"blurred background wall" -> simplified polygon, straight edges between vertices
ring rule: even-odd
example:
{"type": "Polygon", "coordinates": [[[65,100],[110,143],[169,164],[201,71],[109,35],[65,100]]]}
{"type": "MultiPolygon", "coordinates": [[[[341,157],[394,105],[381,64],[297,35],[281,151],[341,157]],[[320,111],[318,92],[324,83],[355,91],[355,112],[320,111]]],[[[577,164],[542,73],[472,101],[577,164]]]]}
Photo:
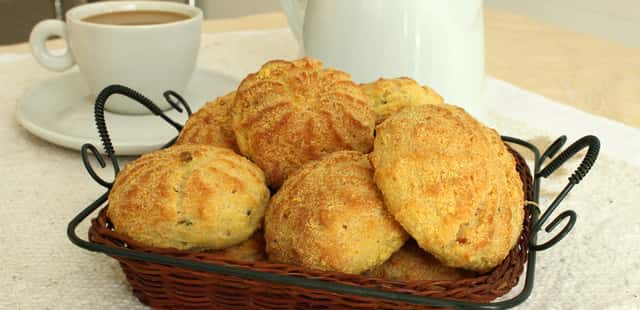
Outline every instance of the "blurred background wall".
{"type": "Polygon", "coordinates": [[[234,0],[230,1],[220,0],[195,0],[196,5],[203,9],[206,18],[227,18],[259,13],[264,12],[277,11],[281,10],[279,0],[234,0]]]}
{"type": "MultiPolygon", "coordinates": [[[[53,0],[0,0],[0,44],[10,44],[27,40],[32,27],[39,21],[48,18],[55,18],[56,14],[56,9],[53,0]]],[[[86,2],[86,0],[64,0],[64,5],[59,9],[63,10],[76,5],[86,2]]]]}
{"type": "Polygon", "coordinates": [[[634,47],[640,47],[640,0],[485,0],[488,5],[530,17],[534,19],[553,24],[559,25],[577,32],[587,33],[634,47]]]}
{"type": "MultiPolygon", "coordinates": [[[[640,47],[640,0],[486,0],[487,5],[525,15],[537,20],[558,25],[579,32],[587,33],[634,47],[640,47]]],[[[56,17],[56,3],[59,3],[60,12],[76,5],[97,0],[0,0],[0,44],[8,44],[26,41],[33,25],[43,19],[56,17]]],[[[157,0],[161,1],[192,2],[204,9],[206,18],[227,18],[280,10],[280,0],[157,0]]]]}

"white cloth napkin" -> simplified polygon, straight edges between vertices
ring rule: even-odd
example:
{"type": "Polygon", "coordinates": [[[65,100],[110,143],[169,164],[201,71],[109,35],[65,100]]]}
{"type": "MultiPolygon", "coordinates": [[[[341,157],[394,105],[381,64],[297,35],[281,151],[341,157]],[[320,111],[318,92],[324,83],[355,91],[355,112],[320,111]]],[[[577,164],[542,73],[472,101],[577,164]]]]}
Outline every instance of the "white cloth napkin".
{"type": "MultiPolygon", "coordinates": [[[[115,260],[101,254],[89,253],[70,244],[65,235],[66,225],[73,216],[102,193],[102,189],[91,180],[83,169],[78,153],[48,143],[34,137],[16,123],[14,116],[15,107],[22,93],[39,81],[57,75],[43,69],[28,55],[0,55],[0,217],[0,269],[0,309],[128,309],[145,308],[131,294],[127,283],[115,260]]],[[[585,113],[489,77],[485,87],[490,110],[490,124],[503,134],[517,136],[545,147],[561,134],[568,134],[570,143],[584,134],[595,134],[602,139],[602,155],[589,175],[572,192],[556,213],[572,208],[578,213],[578,221],[571,234],[553,248],[538,254],[535,285],[532,296],[521,307],[525,309],[596,309],[611,308],[628,309],[640,307],[640,261],[636,258],[640,251],[640,211],[635,200],[640,192],[640,130],[612,121],[585,113]]],[[[287,29],[273,31],[223,33],[204,36],[199,61],[201,66],[225,72],[240,79],[270,58],[295,58],[295,41],[287,29]]],[[[548,205],[565,183],[574,167],[567,167],[542,183],[541,207],[548,205]]],[[[84,223],[79,232],[85,237],[88,224],[84,223]]],[[[543,231],[539,238],[546,239],[543,231]]]]}

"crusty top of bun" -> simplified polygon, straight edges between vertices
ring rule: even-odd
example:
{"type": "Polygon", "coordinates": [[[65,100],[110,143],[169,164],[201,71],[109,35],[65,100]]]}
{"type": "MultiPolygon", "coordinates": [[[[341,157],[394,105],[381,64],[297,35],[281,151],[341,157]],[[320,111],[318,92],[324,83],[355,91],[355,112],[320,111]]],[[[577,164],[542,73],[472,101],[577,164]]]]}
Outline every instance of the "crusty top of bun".
{"type": "Polygon", "coordinates": [[[240,151],[250,158],[264,170],[269,184],[275,188],[279,187],[287,177],[305,163],[338,150],[355,150],[366,153],[372,148],[374,124],[374,114],[367,105],[366,98],[359,87],[351,79],[347,73],[333,69],[323,68],[321,62],[308,58],[293,61],[273,60],[263,65],[258,72],[248,75],[242,82],[237,90],[233,116],[233,127],[240,151]]]}
{"type": "Polygon", "coordinates": [[[239,243],[248,239],[261,224],[270,195],[262,171],[254,164],[229,149],[203,145],[178,145],[166,149],[146,154],[126,166],[118,175],[109,196],[109,205],[107,213],[117,231],[149,246],[183,249],[222,249],[239,243]]]}

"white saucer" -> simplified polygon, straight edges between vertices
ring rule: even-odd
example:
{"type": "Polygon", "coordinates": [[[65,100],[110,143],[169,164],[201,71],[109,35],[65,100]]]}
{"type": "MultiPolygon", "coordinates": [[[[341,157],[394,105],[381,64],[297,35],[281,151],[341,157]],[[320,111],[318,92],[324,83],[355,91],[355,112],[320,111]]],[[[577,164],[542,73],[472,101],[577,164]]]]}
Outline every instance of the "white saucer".
{"type": "MultiPolygon", "coordinates": [[[[78,71],[71,71],[40,83],[28,90],[18,102],[16,112],[18,122],[31,133],[49,142],[69,148],[79,150],[84,143],[91,143],[101,150],[101,141],[98,136],[93,114],[94,100],[78,71]]],[[[175,129],[159,117],[152,114],[144,115],[124,115],[105,112],[106,123],[117,155],[137,155],[157,149],[175,137],[178,133],[175,129]]],[[[206,102],[235,89],[239,82],[232,77],[208,70],[196,69],[185,94],[181,94],[194,112],[206,102]]],[[[176,122],[183,124],[186,119],[186,112],[180,113],[172,110],[165,113],[176,122]]]]}

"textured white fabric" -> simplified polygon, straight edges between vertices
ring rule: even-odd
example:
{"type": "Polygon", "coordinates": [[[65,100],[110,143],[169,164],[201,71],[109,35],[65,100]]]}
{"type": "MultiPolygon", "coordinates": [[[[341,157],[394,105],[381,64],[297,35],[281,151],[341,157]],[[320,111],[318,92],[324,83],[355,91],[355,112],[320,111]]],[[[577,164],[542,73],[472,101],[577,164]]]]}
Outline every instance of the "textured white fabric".
{"type": "MultiPolygon", "coordinates": [[[[83,169],[78,152],[61,148],[34,137],[16,123],[14,112],[19,96],[34,83],[56,75],[42,68],[30,57],[23,55],[0,55],[0,211],[0,309],[129,309],[144,308],[130,293],[125,279],[116,262],[102,254],[90,253],[75,247],[67,240],[65,232],[68,221],[103,191],[92,181],[83,169]]],[[[488,77],[486,84],[487,99],[490,107],[490,123],[502,133],[533,141],[540,145],[547,145],[560,134],[568,133],[570,142],[587,132],[603,137],[601,156],[592,171],[570,195],[557,212],[571,208],[578,213],[578,222],[569,236],[555,247],[538,254],[536,281],[532,296],[521,307],[525,309],[627,309],[640,308],[640,262],[636,257],[640,252],[640,209],[636,200],[640,190],[639,156],[640,144],[640,130],[584,113],[488,77]]],[[[199,61],[201,66],[219,70],[240,78],[252,71],[268,59],[295,57],[295,40],[287,30],[260,32],[225,33],[204,36],[199,61]]],[[[542,184],[542,207],[546,206],[565,183],[572,167],[561,171],[542,184]]],[[[79,232],[84,236],[88,225],[84,223],[79,232]]]]}

